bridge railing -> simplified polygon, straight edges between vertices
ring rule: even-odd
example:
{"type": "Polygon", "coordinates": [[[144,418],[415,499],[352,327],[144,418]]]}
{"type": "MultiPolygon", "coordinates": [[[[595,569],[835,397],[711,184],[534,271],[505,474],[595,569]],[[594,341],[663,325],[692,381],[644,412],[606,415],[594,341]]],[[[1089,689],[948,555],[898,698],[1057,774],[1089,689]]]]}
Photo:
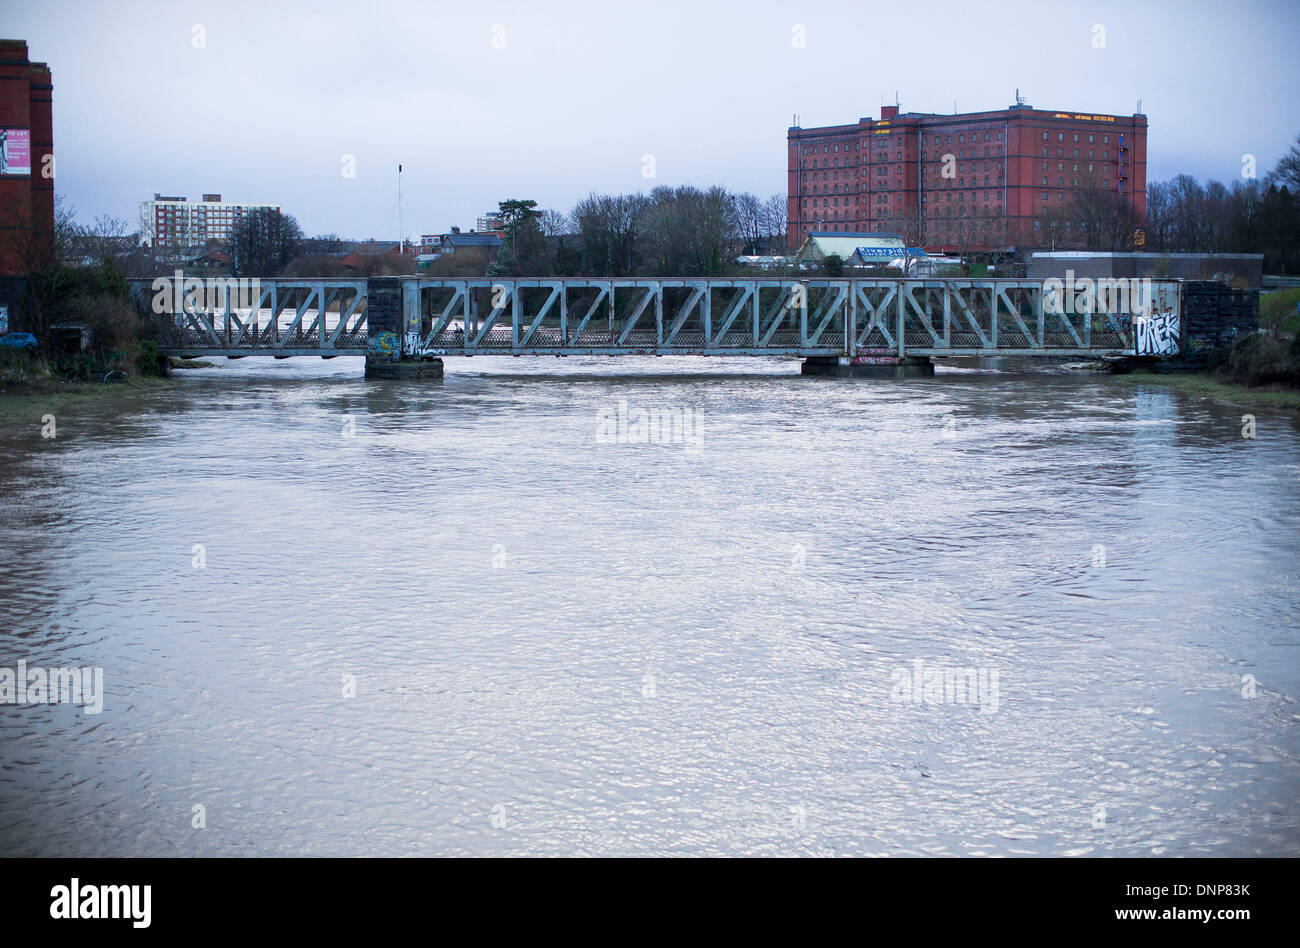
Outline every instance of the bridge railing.
{"type": "MultiPolygon", "coordinates": [[[[205,286],[222,281],[193,281],[192,291],[173,293],[171,309],[150,309],[165,351],[241,355],[372,355],[413,358],[487,354],[536,355],[618,354],[932,356],[1010,352],[1045,355],[1134,351],[1136,321],[1152,312],[1125,296],[1098,294],[1079,307],[1071,294],[1038,281],[986,279],[769,279],[453,278],[373,278],[398,289],[401,331],[368,331],[371,280],[277,279],[251,282],[256,286],[205,286]]],[[[1180,283],[1156,282],[1149,291],[1176,320],[1180,306],[1180,283]]]]}

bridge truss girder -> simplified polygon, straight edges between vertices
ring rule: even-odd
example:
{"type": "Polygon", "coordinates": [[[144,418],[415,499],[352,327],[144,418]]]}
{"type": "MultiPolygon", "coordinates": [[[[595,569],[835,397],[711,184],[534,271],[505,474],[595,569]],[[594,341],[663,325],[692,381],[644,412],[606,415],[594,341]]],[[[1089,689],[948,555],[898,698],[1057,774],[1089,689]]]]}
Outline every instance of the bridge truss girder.
{"type": "MultiPolygon", "coordinates": [[[[441,279],[400,277],[404,332],[400,355],[411,358],[486,355],[626,355],[950,356],[1013,353],[1028,355],[1074,355],[1132,351],[1131,313],[1107,311],[1103,301],[1093,313],[1060,313],[1038,281],[949,279],[735,279],[509,278],[441,279]]],[[[211,298],[186,299],[182,312],[155,317],[162,351],[203,355],[363,355],[377,343],[366,334],[367,280],[284,279],[259,281],[255,305],[241,309],[211,298]]]]}

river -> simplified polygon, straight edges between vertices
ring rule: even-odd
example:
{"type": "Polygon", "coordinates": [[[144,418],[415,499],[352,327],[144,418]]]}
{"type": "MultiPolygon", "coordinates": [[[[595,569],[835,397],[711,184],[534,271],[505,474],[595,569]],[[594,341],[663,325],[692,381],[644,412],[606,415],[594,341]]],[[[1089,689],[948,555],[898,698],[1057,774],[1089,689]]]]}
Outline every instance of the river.
{"type": "Polygon", "coordinates": [[[0,666],[102,668],[103,711],[67,704],[0,704],[0,844],[7,855],[1300,855],[1300,427],[1287,415],[1256,411],[1256,438],[1242,437],[1242,410],[1172,389],[1028,364],[990,362],[907,381],[802,379],[795,361],[664,359],[451,360],[441,383],[365,382],[359,359],[244,360],[187,372],[173,386],[62,407],[52,439],[35,424],[0,432],[0,666]],[[643,411],[662,423],[641,440],[643,411]]]}

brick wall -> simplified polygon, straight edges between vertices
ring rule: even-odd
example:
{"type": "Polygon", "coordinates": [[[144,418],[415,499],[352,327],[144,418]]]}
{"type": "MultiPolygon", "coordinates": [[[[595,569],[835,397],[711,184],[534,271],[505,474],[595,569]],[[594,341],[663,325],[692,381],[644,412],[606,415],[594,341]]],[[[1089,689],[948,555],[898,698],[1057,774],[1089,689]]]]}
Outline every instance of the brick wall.
{"type": "Polygon", "coordinates": [[[27,130],[30,142],[30,174],[10,174],[0,177],[0,274],[13,275],[27,272],[29,267],[42,265],[51,259],[53,250],[54,184],[47,160],[52,154],[52,81],[48,65],[29,61],[25,40],[0,40],[0,128],[27,130]]]}

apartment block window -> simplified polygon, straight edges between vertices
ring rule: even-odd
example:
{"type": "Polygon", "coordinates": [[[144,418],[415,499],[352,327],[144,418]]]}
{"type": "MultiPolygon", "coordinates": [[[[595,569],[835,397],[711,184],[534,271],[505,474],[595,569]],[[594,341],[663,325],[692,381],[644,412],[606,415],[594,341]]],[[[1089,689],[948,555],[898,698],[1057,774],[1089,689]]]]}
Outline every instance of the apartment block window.
{"type": "Polygon", "coordinates": [[[1064,134],[1058,132],[1058,141],[1063,141],[1064,139],[1064,134]]]}
{"type": "Polygon", "coordinates": [[[1109,136],[1104,134],[1103,141],[1104,145],[1109,143],[1109,136]]]}
{"type": "Polygon", "coordinates": [[[1088,137],[1088,139],[1089,143],[1093,143],[1095,140],[1095,136],[1091,134],[1088,137]]]}
{"type": "Polygon", "coordinates": [[[1042,140],[1046,141],[1047,139],[1048,141],[1048,132],[1043,130],[1042,135],[1042,140]]]}
{"type": "Polygon", "coordinates": [[[1073,182],[1073,186],[1077,188],[1079,185],[1079,179],[1074,177],[1073,182]]]}
{"type": "Polygon", "coordinates": [[[1074,143],[1079,141],[1079,136],[1077,133],[1073,135],[1073,139],[1074,143]]]}

